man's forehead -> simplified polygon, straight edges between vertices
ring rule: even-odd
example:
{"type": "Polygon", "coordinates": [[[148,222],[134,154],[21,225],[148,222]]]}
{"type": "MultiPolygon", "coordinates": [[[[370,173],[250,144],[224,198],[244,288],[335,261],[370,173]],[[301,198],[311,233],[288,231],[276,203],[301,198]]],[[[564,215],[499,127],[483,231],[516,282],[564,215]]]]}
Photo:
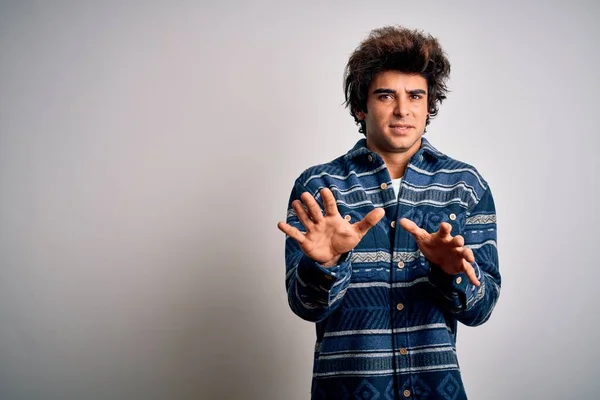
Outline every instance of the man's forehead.
{"type": "Polygon", "coordinates": [[[383,71],[374,77],[371,83],[371,89],[385,88],[392,89],[404,89],[408,90],[419,89],[427,89],[427,80],[422,76],[418,74],[412,74],[396,71],[383,71]]]}

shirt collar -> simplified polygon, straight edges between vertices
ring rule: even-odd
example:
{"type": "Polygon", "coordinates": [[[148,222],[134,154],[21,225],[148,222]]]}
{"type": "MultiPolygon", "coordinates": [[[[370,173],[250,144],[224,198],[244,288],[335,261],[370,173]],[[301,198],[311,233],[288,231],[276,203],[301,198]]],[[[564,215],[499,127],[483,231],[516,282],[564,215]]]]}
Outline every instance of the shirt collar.
{"type": "MultiPolygon", "coordinates": [[[[439,159],[447,158],[447,156],[435,148],[426,138],[422,137],[421,140],[421,145],[415,156],[426,155],[431,157],[435,162],[439,159]]],[[[346,160],[352,159],[356,159],[358,157],[375,154],[366,147],[366,138],[361,138],[354,146],[345,156],[346,160]]]]}

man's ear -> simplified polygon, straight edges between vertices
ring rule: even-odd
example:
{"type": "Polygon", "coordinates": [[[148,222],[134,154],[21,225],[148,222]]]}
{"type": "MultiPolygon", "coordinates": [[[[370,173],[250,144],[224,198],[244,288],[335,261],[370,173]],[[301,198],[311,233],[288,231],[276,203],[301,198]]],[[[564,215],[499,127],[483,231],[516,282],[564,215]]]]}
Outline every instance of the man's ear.
{"type": "Polygon", "coordinates": [[[362,111],[357,111],[355,114],[357,119],[360,120],[364,120],[365,118],[365,113],[362,111]]]}

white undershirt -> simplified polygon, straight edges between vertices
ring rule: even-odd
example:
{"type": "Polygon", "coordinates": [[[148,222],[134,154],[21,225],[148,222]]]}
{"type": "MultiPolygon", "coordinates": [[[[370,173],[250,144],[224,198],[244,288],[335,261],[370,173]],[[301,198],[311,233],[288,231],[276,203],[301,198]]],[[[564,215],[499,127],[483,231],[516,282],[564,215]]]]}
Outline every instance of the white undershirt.
{"type": "Polygon", "coordinates": [[[392,186],[395,192],[396,198],[398,198],[400,189],[401,182],[402,178],[398,178],[396,179],[392,179],[392,186]]]}

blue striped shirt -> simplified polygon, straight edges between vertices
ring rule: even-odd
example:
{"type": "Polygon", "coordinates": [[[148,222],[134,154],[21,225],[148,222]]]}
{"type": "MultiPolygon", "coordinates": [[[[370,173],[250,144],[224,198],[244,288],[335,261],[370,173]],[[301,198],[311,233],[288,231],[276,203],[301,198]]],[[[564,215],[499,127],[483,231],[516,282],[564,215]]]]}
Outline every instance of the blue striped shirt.
{"type": "Polygon", "coordinates": [[[377,206],[385,209],[385,215],[336,266],[325,268],[306,256],[293,238],[285,238],[286,284],[289,304],[293,312],[302,318],[317,323],[311,399],[466,399],[456,352],[457,321],[472,327],[484,323],[489,317],[499,296],[501,280],[498,265],[495,206],[489,186],[474,167],[444,155],[423,138],[420,149],[410,160],[401,183],[399,197],[395,195],[388,170],[380,156],[366,148],[366,140],[362,139],[346,154],[329,163],[307,168],[296,181],[288,204],[287,223],[305,232],[290,204],[307,190],[323,208],[319,192],[324,187],[332,189],[340,214],[352,222],[358,221],[377,206]],[[449,275],[423,257],[414,238],[397,223],[404,216],[429,232],[437,231],[441,222],[452,224],[452,235],[461,234],[475,255],[474,270],[482,285],[475,287],[464,274],[449,275]]]}

